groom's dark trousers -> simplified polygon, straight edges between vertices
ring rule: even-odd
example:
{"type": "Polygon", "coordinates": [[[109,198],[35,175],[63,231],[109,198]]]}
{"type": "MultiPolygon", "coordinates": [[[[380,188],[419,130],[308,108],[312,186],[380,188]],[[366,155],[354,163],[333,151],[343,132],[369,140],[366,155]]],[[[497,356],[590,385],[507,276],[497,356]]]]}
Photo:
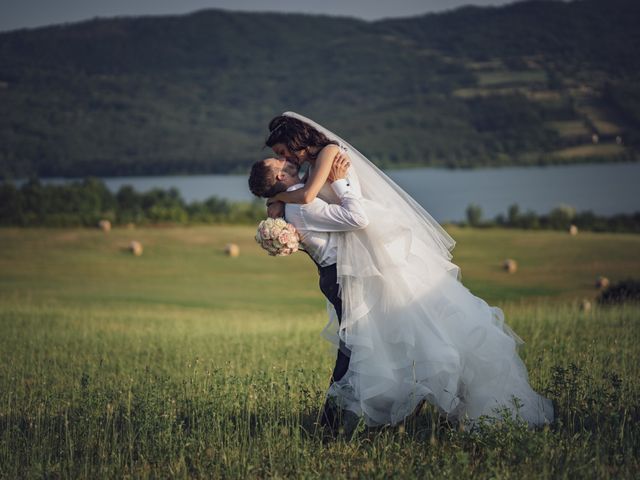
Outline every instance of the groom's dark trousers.
{"type": "MultiPolygon", "coordinates": [[[[337,315],[339,324],[341,324],[342,316],[342,301],[339,295],[339,286],[337,282],[337,271],[336,264],[323,267],[318,266],[319,276],[319,285],[322,292],[334,307],[337,315]]],[[[340,339],[340,347],[338,351],[336,362],[330,383],[330,385],[335,381],[339,380],[344,376],[348,369],[350,357],[343,352],[343,350],[349,351],[340,339]]]]}
{"type": "MultiPolygon", "coordinates": [[[[342,301],[339,295],[339,286],[337,282],[337,271],[336,264],[321,268],[318,264],[319,280],[319,285],[322,292],[333,305],[337,315],[339,324],[341,324],[342,316],[342,301]]],[[[342,351],[348,351],[342,340],[340,340],[340,347],[338,350],[336,362],[330,382],[330,385],[344,376],[348,369],[350,357],[342,351]]],[[[321,424],[329,426],[334,430],[338,429],[337,411],[326,401],[322,411],[321,424]]]]}

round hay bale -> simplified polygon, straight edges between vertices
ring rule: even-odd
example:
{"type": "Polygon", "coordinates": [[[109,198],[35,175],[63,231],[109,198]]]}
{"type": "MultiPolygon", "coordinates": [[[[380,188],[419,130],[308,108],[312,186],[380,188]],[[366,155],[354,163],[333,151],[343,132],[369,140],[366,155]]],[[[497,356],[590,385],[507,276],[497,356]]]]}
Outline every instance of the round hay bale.
{"type": "Polygon", "coordinates": [[[131,222],[130,222],[126,224],[126,228],[132,230],[136,228],[135,224],[131,222]]]}
{"type": "Polygon", "coordinates": [[[98,222],[98,228],[105,232],[105,233],[110,231],[112,226],[110,221],[105,219],[103,219],[98,222]]]}
{"type": "Polygon", "coordinates": [[[598,276],[596,280],[595,285],[596,288],[600,290],[604,290],[609,287],[610,283],[610,280],[606,277],[602,276],[598,276]]]}
{"type": "Polygon", "coordinates": [[[586,313],[591,311],[592,307],[592,304],[590,300],[586,299],[582,299],[580,303],[579,307],[581,311],[586,313]]]}
{"type": "Polygon", "coordinates": [[[506,272],[511,274],[516,272],[518,268],[517,262],[515,260],[511,259],[505,259],[502,265],[503,270],[507,271],[506,272]]]}
{"type": "Polygon", "coordinates": [[[142,255],[143,251],[143,248],[141,243],[137,241],[133,240],[129,245],[129,250],[133,255],[138,256],[142,255]]]}
{"type": "Polygon", "coordinates": [[[226,255],[230,257],[238,257],[240,253],[240,249],[239,249],[238,245],[237,245],[233,243],[230,243],[226,245],[224,250],[226,255]]]}
{"type": "Polygon", "coordinates": [[[571,236],[576,236],[578,233],[578,226],[571,224],[568,231],[571,236]]]}

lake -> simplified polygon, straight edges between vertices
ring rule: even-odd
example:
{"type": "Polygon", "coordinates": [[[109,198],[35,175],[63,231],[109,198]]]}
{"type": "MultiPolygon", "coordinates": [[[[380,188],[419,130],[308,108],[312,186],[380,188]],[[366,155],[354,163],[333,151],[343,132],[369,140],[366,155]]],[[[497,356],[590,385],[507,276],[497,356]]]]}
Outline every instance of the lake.
{"type": "MultiPolygon", "coordinates": [[[[437,168],[423,168],[385,171],[388,175],[410,194],[440,222],[464,220],[466,207],[473,202],[482,208],[484,218],[491,218],[500,213],[505,213],[509,205],[517,203],[523,211],[530,209],[542,214],[561,204],[571,205],[579,211],[591,210],[597,214],[607,215],[640,211],[640,162],[609,164],[586,164],[562,166],[489,168],[470,170],[453,170],[437,168]]],[[[114,191],[128,183],[141,192],[157,187],[165,189],[175,186],[188,202],[204,199],[213,195],[233,201],[247,201],[253,198],[247,187],[247,177],[243,175],[197,175],[191,176],[163,176],[102,178],[108,187],[114,191]]],[[[42,180],[46,183],[62,183],[72,181],[68,179],[52,178],[42,180]]]]}

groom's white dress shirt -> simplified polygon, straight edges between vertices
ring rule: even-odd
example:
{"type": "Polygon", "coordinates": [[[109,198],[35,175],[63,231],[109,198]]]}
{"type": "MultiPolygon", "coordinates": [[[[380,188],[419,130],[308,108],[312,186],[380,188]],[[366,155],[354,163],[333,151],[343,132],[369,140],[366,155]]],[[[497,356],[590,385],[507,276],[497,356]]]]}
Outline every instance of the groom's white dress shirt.
{"type": "MultiPolygon", "coordinates": [[[[299,233],[304,248],[321,267],[329,266],[337,262],[337,238],[334,236],[342,232],[365,228],[370,223],[361,203],[361,198],[357,189],[353,188],[345,179],[335,181],[331,185],[341,204],[330,204],[317,197],[311,202],[307,204],[296,204],[288,203],[285,207],[285,217],[287,221],[295,226],[299,233]]],[[[304,187],[302,183],[288,188],[287,191],[292,191],[304,187]]]]}

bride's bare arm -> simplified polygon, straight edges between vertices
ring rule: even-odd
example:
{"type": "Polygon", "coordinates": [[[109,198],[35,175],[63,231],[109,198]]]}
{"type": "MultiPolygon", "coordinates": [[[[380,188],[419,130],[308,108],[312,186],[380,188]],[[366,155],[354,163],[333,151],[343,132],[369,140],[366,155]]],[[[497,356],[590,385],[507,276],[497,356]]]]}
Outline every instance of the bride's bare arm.
{"type": "Polygon", "coordinates": [[[289,192],[282,192],[273,197],[274,200],[281,201],[285,203],[293,203],[304,204],[312,202],[315,199],[322,187],[329,177],[333,163],[340,150],[337,145],[330,144],[324,147],[319,154],[312,172],[305,184],[303,188],[289,192]]]}

